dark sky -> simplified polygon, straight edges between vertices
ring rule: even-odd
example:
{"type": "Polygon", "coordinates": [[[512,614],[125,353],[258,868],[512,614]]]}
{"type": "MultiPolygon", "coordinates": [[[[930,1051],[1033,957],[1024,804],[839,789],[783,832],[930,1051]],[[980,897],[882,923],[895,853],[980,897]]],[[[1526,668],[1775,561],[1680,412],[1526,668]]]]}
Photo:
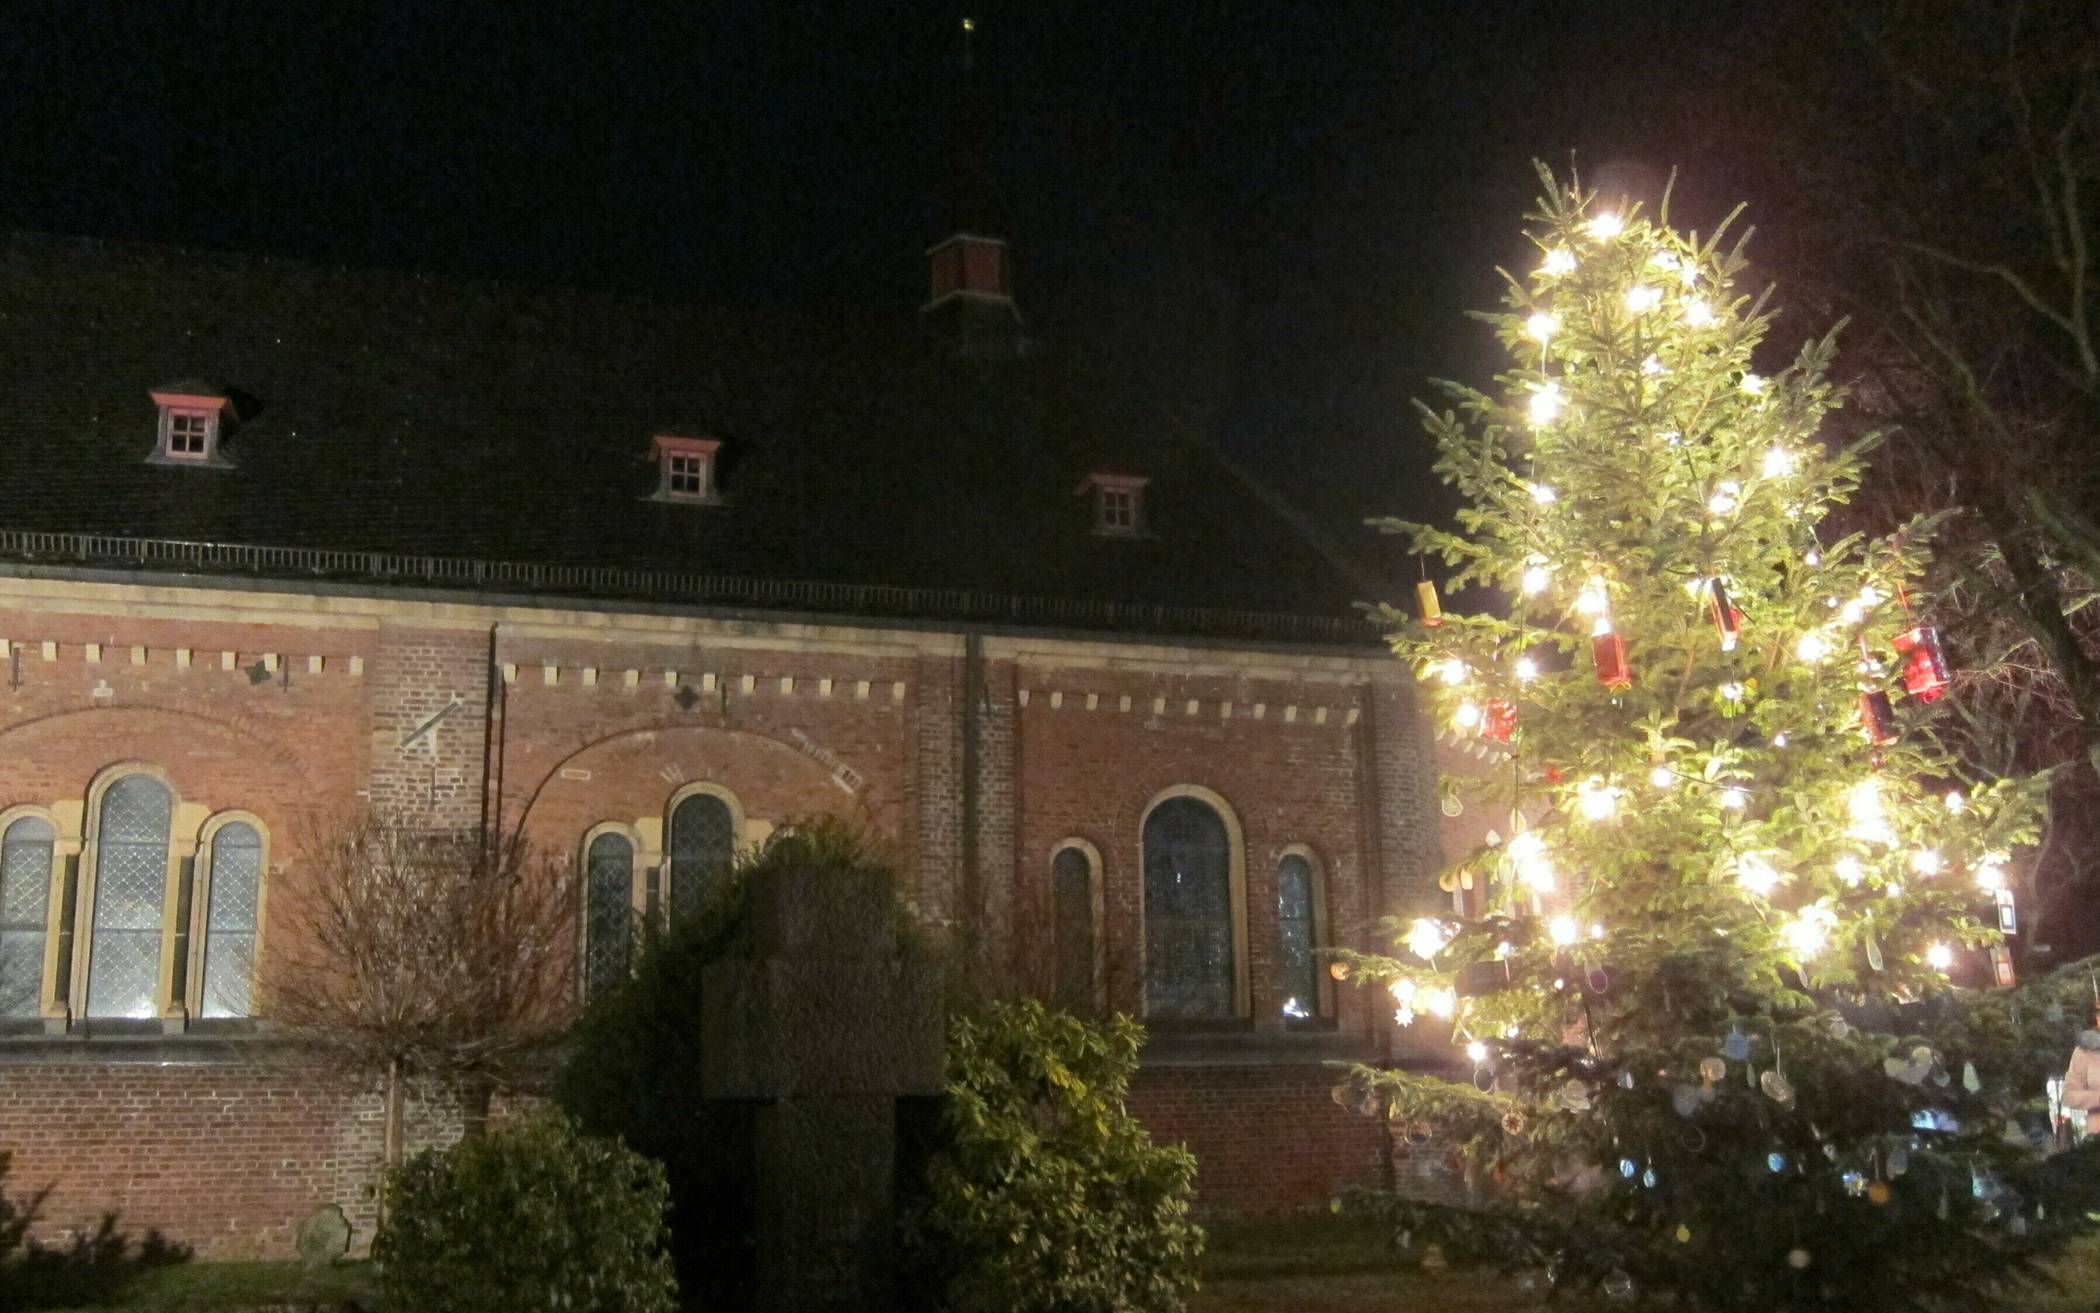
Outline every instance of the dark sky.
{"type": "Polygon", "coordinates": [[[0,221],[14,226],[649,292],[790,309],[831,301],[905,317],[917,305],[955,124],[958,18],[977,18],[977,87],[992,111],[991,163],[1011,219],[1023,313],[1045,343],[1099,346],[1182,397],[1193,422],[1343,532],[1366,510],[1424,508],[1427,471],[1407,404],[1431,375],[1483,375],[1486,333],[1462,314],[1496,296],[1493,263],[1514,257],[1534,157],[1652,179],[1674,165],[1724,184],[1723,162],[1684,157],[1672,106],[1705,79],[1725,99],[1725,47],[1747,39],[1744,5],[1460,2],[1131,4],[854,2],[493,4],[288,1],[202,5],[51,0],[0,8],[0,221]]]}

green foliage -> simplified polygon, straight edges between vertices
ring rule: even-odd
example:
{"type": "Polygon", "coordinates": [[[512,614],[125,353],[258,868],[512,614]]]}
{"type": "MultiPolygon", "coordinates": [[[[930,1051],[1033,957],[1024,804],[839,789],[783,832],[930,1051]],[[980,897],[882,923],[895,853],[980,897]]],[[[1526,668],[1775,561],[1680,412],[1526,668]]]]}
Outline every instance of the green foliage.
{"type": "Polygon", "coordinates": [[[393,1208],[373,1247],[388,1308],[405,1313],[474,1313],[488,1309],[558,1308],[585,1313],[667,1313],[676,1306],[665,1218],[669,1196],[661,1167],[615,1141],[582,1135],[563,1117],[547,1117],[462,1142],[448,1151],[423,1151],[403,1166],[392,1183],[393,1208]]]}
{"type": "Polygon", "coordinates": [[[1185,1149],[1157,1147],[1123,1105],[1142,1042],[1142,1028],[1125,1016],[1097,1025],[1027,1002],[991,1006],[953,1020],[950,1026],[945,1146],[928,1165],[925,1197],[912,1208],[908,1228],[923,1262],[934,1271],[943,1309],[966,1313],[1172,1313],[1193,1285],[1204,1233],[1188,1219],[1195,1163],[1185,1149]]]}
{"type": "Polygon", "coordinates": [[[2041,1160],[2040,1065],[1990,1040],[2022,1004],[1951,989],[1955,952],[1997,942],[1980,914],[2035,836],[2040,781],[1969,778],[1934,730],[1934,704],[1904,695],[1897,637],[1916,623],[1903,598],[1925,563],[1936,522],[1914,519],[1888,538],[1819,540],[1829,512],[1861,486],[1873,439],[1834,451],[1818,435],[1842,395],[1827,377],[1835,340],[1814,340],[1769,378],[1754,369],[1772,317],[1740,288],[1744,248],[1605,207],[1541,171],[1549,192],[1532,218],[1540,268],[1509,280],[1504,312],[1486,315],[1512,359],[1493,394],[1452,384],[1452,409],[1425,413],[1442,477],[1465,497],[1457,531],[1403,524],[1418,550],[1458,568],[1447,582],[1500,591],[1508,605],[1431,627],[1395,616],[1394,649],[1431,683],[1432,716],[1488,753],[1494,764],[1443,786],[1451,801],[1487,816],[1487,842],[1455,863],[1484,893],[1470,913],[1393,923],[1395,955],[1343,954],[1360,979],[1392,990],[1402,1024],[1449,1025],[1476,1065],[1473,1084],[1362,1068],[1349,1078],[1359,1104],[1458,1146],[1473,1196],[1466,1207],[1364,1203],[1453,1260],[1541,1266],[1576,1286],[1666,1292],[1713,1309],[1911,1307],[2015,1277],[2086,1225],[2091,1192],[2066,1165],[2041,1160]],[[1870,744],[1862,733],[1862,695],[1889,695],[1898,735],[1870,744]],[[1740,641],[1724,636],[1715,584],[1740,615],[1740,641]],[[1604,679],[1622,642],[1627,677],[1604,679]]]}

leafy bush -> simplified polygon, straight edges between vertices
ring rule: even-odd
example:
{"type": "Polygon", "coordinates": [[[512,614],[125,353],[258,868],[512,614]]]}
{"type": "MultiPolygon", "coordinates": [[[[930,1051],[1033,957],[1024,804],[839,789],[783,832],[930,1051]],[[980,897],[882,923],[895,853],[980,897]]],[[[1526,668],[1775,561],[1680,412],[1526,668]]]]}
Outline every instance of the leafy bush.
{"type": "Polygon", "coordinates": [[[668,1200],[663,1168],[612,1140],[584,1136],[565,1118],[547,1117],[465,1141],[447,1151],[424,1151],[404,1165],[393,1182],[392,1210],[374,1245],[387,1307],[402,1313],[471,1313],[491,1309],[559,1308],[577,1313],[670,1313],[675,1289],[665,1217],[668,1200]]]}
{"type": "Polygon", "coordinates": [[[966,1313],[1172,1313],[1193,1286],[1204,1234],[1189,1219],[1195,1161],[1185,1149],[1156,1147],[1124,1105],[1143,1039],[1142,1027],[1125,1016],[1095,1025],[1029,1001],[989,1006],[950,1022],[943,1144],[928,1163],[923,1196],[909,1209],[908,1236],[941,1293],[942,1308],[966,1313]]]}

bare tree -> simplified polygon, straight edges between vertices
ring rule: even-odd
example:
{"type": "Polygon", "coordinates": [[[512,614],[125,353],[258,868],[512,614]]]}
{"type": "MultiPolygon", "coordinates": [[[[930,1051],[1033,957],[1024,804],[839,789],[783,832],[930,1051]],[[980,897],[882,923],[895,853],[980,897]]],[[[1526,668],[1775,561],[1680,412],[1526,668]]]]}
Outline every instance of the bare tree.
{"type": "Polygon", "coordinates": [[[384,1081],[383,1163],[390,1173],[402,1160],[404,1094],[410,1079],[459,1090],[469,1134],[481,1124],[490,1089],[516,1083],[568,1020],[575,989],[573,884],[560,864],[535,859],[521,838],[500,839],[474,831],[435,831],[367,813],[315,827],[288,884],[284,932],[267,960],[265,1005],[276,1026],[346,1075],[384,1081]]]}

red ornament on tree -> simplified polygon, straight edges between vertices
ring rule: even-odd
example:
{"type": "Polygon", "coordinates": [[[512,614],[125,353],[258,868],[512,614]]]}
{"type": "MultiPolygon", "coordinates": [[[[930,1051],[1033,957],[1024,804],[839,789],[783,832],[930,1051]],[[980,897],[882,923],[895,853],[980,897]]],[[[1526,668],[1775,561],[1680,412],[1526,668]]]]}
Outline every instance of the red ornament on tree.
{"type": "Polygon", "coordinates": [[[1742,619],[1740,611],[1734,607],[1725,585],[1718,576],[1708,580],[1707,594],[1709,609],[1720,639],[1722,651],[1733,651],[1738,644],[1742,619]]]}
{"type": "Polygon", "coordinates": [[[1860,694],[1859,705],[1862,733],[1869,743],[1879,747],[1893,742],[1898,736],[1892,703],[1887,693],[1879,691],[1864,691],[1860,694]]]}
{"type": "Polygon", "coordinates": [[[1516,724],[1516,710],[1513,704],[1500,699],[1491,699],[1484,704],[1481,731],[1481,736],[1505,744],[1510,741],[1516,724]]]}
{"type": "Polygon", "coordinates": [[[1899,635],[1894,641],[1895,650],[1903,659],[1901,677],[1905,692],[1923,702],[1931,703],[1944,695],[1950,679],[1938,629],[1931,626],[1917,626],[1899,635]]]}
{"type": "Polygon", "coordinates": [[[1630,686],[1632,679],[1626,646],[1623,637],[1614,631],[1609,620],[1601,618],[1594,625],[1592,633],[1593,656],[1599,681],[1608,689],[1618,689],[1630,686]]]}

